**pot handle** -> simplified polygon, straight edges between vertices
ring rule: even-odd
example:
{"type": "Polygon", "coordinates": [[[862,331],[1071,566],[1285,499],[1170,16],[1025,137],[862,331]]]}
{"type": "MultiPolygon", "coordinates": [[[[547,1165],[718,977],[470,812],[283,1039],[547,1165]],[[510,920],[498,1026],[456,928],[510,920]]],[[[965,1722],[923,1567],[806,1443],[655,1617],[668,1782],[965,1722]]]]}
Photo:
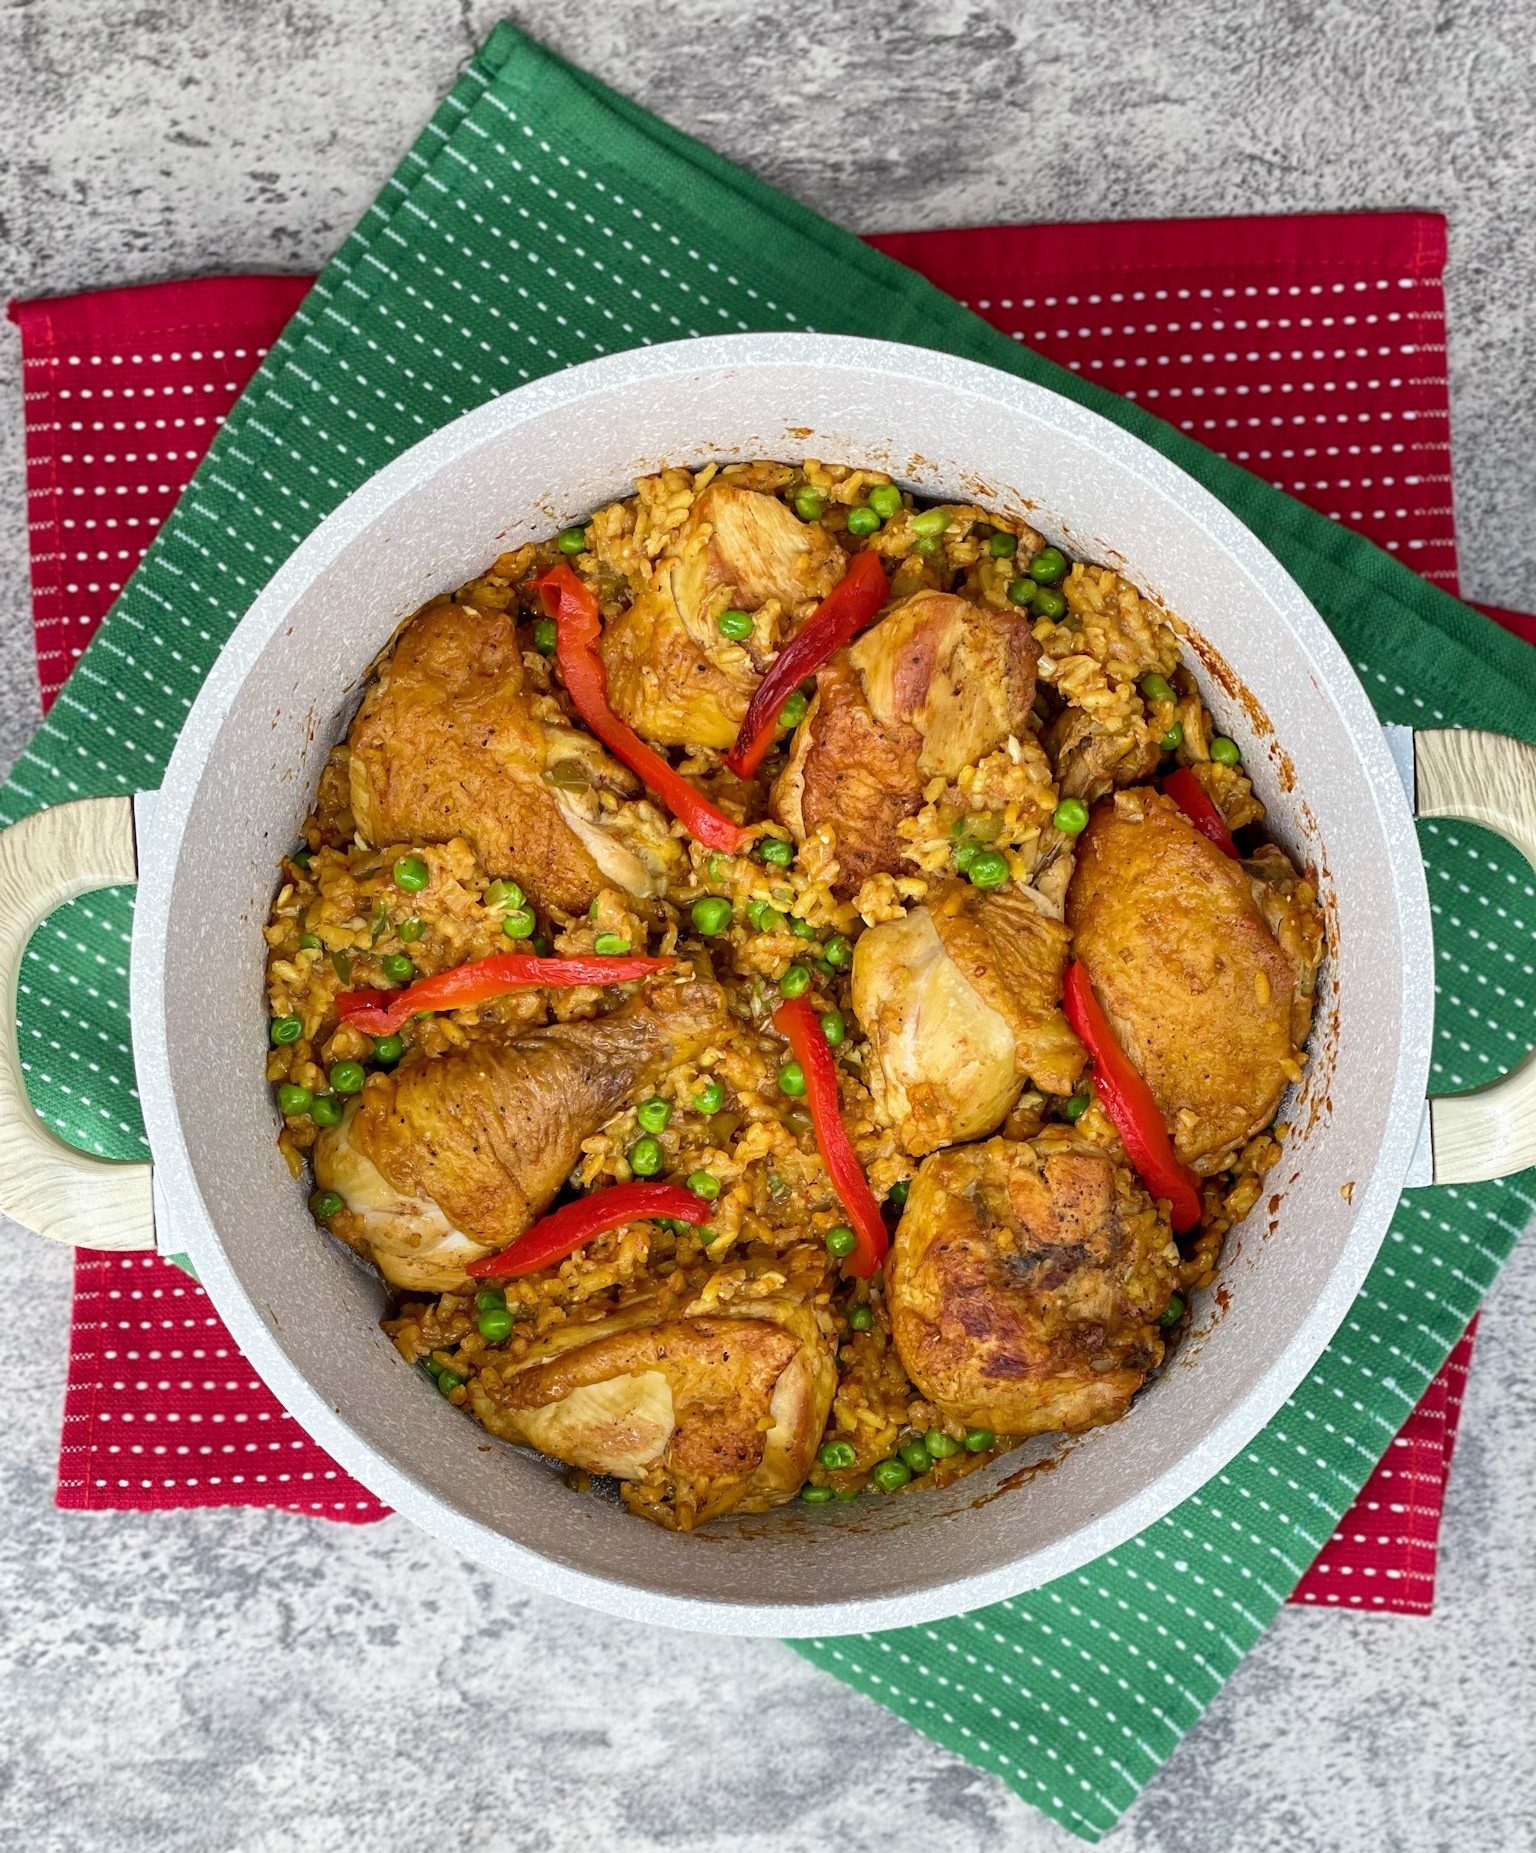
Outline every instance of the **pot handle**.
{"type": "MultiPolygon", "coordinates": [[[[1415,812],[1419,817],[1454,818],[1477,823],[1496,832],[1520,850],[1536,870],[1536,747],[1508,736],[1476,730],[1447,729],[1414,732],[1415,812]]],[[[1536,1164],[1536,1050],[1501,1079],[1460,1094],[1433,1098],[1429,1104],[1434,1184],[1465,1184],[1508,1175],[1536,1164]]]]}
{"type": "Polygon", "coordinates": [[[48,1239],[74,1246],[118,1251],[154,1248],[150,1164],[108,1160],[88,1154],[62,1141],[36,1114],[26,1092],[18,1042],[17,999],[21,962],[31,934],[57,906],[84,892],[136,880],[137,868],[131,798],[111,795],[66,803],[29,815],[0,834],[0,1112],[0,1210],[48,1239]]]}

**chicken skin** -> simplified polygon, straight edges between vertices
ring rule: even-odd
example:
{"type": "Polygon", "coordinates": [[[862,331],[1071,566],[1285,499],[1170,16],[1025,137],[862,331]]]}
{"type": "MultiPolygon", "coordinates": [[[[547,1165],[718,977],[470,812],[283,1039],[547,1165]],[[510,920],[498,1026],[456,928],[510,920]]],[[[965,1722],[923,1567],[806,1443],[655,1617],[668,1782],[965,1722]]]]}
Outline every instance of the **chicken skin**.
{"type": "Polygon", "coordinates": [[[1310,897],[1256,877],[1202,836],[1170,800],[1146,788],[1117,793],[1095,805],[1082,838],[1066,905],[1076,958],[1082,961],[1119,1042],[1148,1083],[1164,1115],[1179,1158],[1206,1176],[1220,1169],[1233,1152],[1271,1122],[1287,1084],[1298,1079],[1323,926],[1310,897]],[[1265,911],[1284,908],[1293,945],[1312,948],[1311,961],[1289,955],[1266,922],[1265,911]]]}
{"type": "Polygon", "coordinates": [[[365,696],[349,737],[350,804],[359,830],[373,844],[467,838],[493,877],[515,879],[542,907],[571,915],[582,912],[607,884],[639,896],[659,893],[679,853],[663,818],[640,795],[639,782],[589,735],[564,724],[552,703],[528,690],[513,620],[504,613],[444,603],[427,606],[404,627],[365,696]]]}
{"type": "Polygon", "coordinates": [[[788,765],[774,786],[773,809],[799,842],[824,827],[831,831],[839,867],[838,887],[851,894],[871,875],[906,869],[899,826],[922,806],[924,785],[935,777],[947,780],[1028,728],[1039,652],[1024,616],[977,605],[958,595],[923,589],[901,601],[817,675],[817,694],[796,736],[788,765]]]}
{"type": "Polygon", "coordinates": [[[927,903],[865,932],[856,945],[851,977],[853,1005],[872,1052],[867,1076],[877,1114],[913,1156],[993,1132],[1003,1123],[1028,1080],[1042,1092],[1069,1096],[1085,1063],[1084,1051],[1061,1012],[1062,978],[1070,944],[1067,930],[1014,888],[984,893],[956,881],[930,893],[927,903]]]}
{"type": "Polygon", "coordinates": [[[773,1295],[733,1302],[721,1313],[697,1303],[670,1317],[645,1303],[595,1323],[558,1328],[510,1376],[474,1382],[475,1411],[490,1431],[576,1466],[619,1479],[638,1511],[682,1531],[728,1512],[759,1513],[794,1496],[810,1470],[829,1412],[837,1378],[831,1345],[812,1308],[801,1300],[773,1295]],[[634,1500],[632,1490],[643,1486],[647,1498],[634,1500]]]}
{"type": "Polygon", "coordinates": [[[548,1206],[580,1157],[582,1142],[652,1082],[665,1065],[695,1054],[724,1024],[723,999],[712,981],[654,984],[606,1017],[536,1029],[510,1040],[484,1035],[453,1051],[378,1074],[313,1148],[318,1186],[341,1195],[345,1207],[331,1225],[394,1285],[438,1293],[462,1284],[466,1264],[517,1239],[548,1206]]]}
{"type": "Polygon", "coordinates": [[[803,523],[779,497],[717,479],[700,494],[675,544],[663,555],[629,607],[606,624],[601,648],[614,710],[646,739],[664,744],[727,749],[733,744],[752,692],[773,654],[798,629],[798,621],[838,583],[846,565],[842,550],[818,524],[803,523]],[[717,621],[723,611],[744,610],[754,621],[750,636],[734,641],[721,634],[717,621]]]}
{"type": "Polygon", "coordinates": [[[924,1395],[955,1420],[1013,1437],[1089,1428],[1119,1418],[1164,1352],[1157,1322],[1173,1292],[1180,1258],[1167,1224],[1132,1173],[1063,1128],[1051,1128],[1028,1143],[996,1139],[935,1154],[918,1169],[888,1262],[888,1297],[895,1345],[907,1374],[924,1395]]]}

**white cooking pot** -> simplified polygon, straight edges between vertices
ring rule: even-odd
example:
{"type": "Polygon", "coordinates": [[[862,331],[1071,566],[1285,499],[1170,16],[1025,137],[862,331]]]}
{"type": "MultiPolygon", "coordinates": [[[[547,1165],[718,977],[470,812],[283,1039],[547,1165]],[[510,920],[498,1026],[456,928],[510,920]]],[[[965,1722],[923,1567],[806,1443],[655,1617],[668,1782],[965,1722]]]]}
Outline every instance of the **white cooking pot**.
{"type": "Polygon", "coordinates": [[[1212,495],[1135,437],[1045,389],[977,365],[902,346],[804,334],[695,340],[606,358],[531,384],[464,416],[418,445],[348,498],[283,566],[237,628],[192,708],[158,794],[68,804],[27,819],[0,839],[0,956],[7,986],[0,1068],[0,1202],[18,1220],[67,1243],[185,1252],[246,1356],[296,1418],[351,1473],[402,1513],[495,1571],[616,1615],[709,1630],[787,1636],[884,1629],[959,1612],[1062,1576],[1137,1533],[1198,1488],[1258,1432],[1311,1367],[1357,1296],[1405,1183],[1471,1181],[1536,1162],[1536,1061],[1489,1088],[1425,1107],[1434,989],[1429,909],[1407,784],[1421,814],[1466,816],[1502,831],[1536,861],[1536,751],[1495,735],[1431,732],[1389,744],[1344,654],[1284,568],[1212,495]],[[580,519],[662,465],[751,458],[826,459],[885,469],[923,495],[967,499],[1030,522],[1074,553],[1114,564],[1190,627],[1190,660],[1224,731],[1238,742],[1279,842],[1317,874],[1330,932],[1311,1062],[1267,1205],[1229,1237],[1216,1299],[1198,1296],[1192,1337],[1124,1420],[1077,1440],[1050,1474],[1019,1475],[1050,1443],[1020,1451],[945,1490],[720,1522],[685,1537],[639,1522],[611,1498],[574,1493],[551,1463],[491,1440],[402,1362],[377,1325],[384,1301],[374,1277],[316,1227],[276,1147],[276,1112],[264,1075],[264,918],[329,748],[347,727],[367,666],[402,618],[512,546],[580,519]],[[27,935],[64,898],[138,876],[131,979],[135,1060],[154,1166],[112,1165],[61,1146],[25,1105],[14,1029],[17,970],[27,935]]]}

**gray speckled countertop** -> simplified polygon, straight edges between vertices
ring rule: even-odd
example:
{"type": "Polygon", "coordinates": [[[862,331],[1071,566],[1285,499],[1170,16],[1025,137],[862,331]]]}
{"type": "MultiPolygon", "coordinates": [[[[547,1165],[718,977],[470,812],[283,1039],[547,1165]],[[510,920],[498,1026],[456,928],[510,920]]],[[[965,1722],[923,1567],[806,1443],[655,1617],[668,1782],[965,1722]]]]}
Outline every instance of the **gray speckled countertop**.
{"type": "MultiPolygon", "coordinates": [[[[1007,1792],[773,1643],[691,1639],[616,1625],[491,1581],[397,1520],[354,1530],[268,1513],[64,1516],[51,1503],[65,1361],[68,1259],[11,1227],[0,1229],[9,1312],[0,1337],[0,1845],[30,1850],[269,1853],[418,1844],[531,1849],[1057,1849],[1077,1844],[1007,1792]]],[[[1536,609],[1536,426],[1535,67],[1526,0],[1410,0],[1388,8],[1321,0],[1265,9],[1242,0],[1089,0],[1071,11],[982,0],[766,8],[717,0],[545,0],[513,10],[548,42],[823,211],[862,230],[1015,220],[1421,206],[1449,213],[1452,395],[1464,582],[1471,595],[1536,609]]],[[[8,158],[0,164],[0,281],[10,296],[201,272],[315,267],[336,245],[500,7],[492,0],[92,0],[9,0],[0,41],[8,158]]],[[[1147,1853],[1513,1853],[1536,1845],[1536,1371],[1536,1251],[1528,1241],[1494,1289],[1484,1319],[1446,1513],[1438,1608],[1432,1620],[1286,1611],[1107,1845],[1147,1853]]],[[[20,386],[13,343],[0,363],[0,765],[9,764],[38,716],[27,616],[20,386]]]]}

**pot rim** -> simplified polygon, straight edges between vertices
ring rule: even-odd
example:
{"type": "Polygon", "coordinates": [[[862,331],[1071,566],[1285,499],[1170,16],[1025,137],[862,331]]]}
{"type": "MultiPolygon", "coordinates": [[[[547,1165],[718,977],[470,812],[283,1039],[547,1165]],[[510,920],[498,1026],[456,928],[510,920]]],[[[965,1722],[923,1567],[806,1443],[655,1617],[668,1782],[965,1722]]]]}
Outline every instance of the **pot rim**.
{"type": "Polygon", "coordinates": [[[1410,1008],[1433,958],[1427,886],[1408,803],[1378,720],[1343,649],[1282,564],[1213,494],[1150,445],[1111,421],[1044,387],[974,362],[907,345],[836,335],[774,333],[697,338],[606,356],[522,386],[470,411],[423,439],[351,493],[280,566],[225,643],[183,726],[143,834],[130,966],[131,1011],[140,1094],[153,1157],[162,1249],[185,1251],[245,1356],[300,1424],[350,1472],[402,1514],[474,1559],[523,1583],[620,1618],[707,1632],[791,1638],[856,1633],[933,1621],[1012,1596],[1085,1565],[1150,1526],[1213,1477],[1266,1425],[1313,1366],[1348,1313],[1384,1238],[1416,1145],[1429,1071],[1433,1019],[1410,1008]],[[246,675],[314,580],[378,518],[447,464],[511,428],[620,387],[720,369],[850,368],[899,381],[911,377],[1010,406],[1117,461],[1182,510],[1235,562],[1286,624],[1345,726],[1374,800],[1404,947],[1401,1023],[1385,1135],[1357,1195],[1348,1240],[1321,1294],[1264,1375],[1198,1443],[1135,1494],[1094,1520],[992,1570],[847,1602],[767,1603],[678,1596],[565,1566],[454,1508],[356,1432],[293,1362],[232,1269],[202,1197],[175,1107],[166,1033],[166,931],[187,818],[208,757],[246,675]]]}

